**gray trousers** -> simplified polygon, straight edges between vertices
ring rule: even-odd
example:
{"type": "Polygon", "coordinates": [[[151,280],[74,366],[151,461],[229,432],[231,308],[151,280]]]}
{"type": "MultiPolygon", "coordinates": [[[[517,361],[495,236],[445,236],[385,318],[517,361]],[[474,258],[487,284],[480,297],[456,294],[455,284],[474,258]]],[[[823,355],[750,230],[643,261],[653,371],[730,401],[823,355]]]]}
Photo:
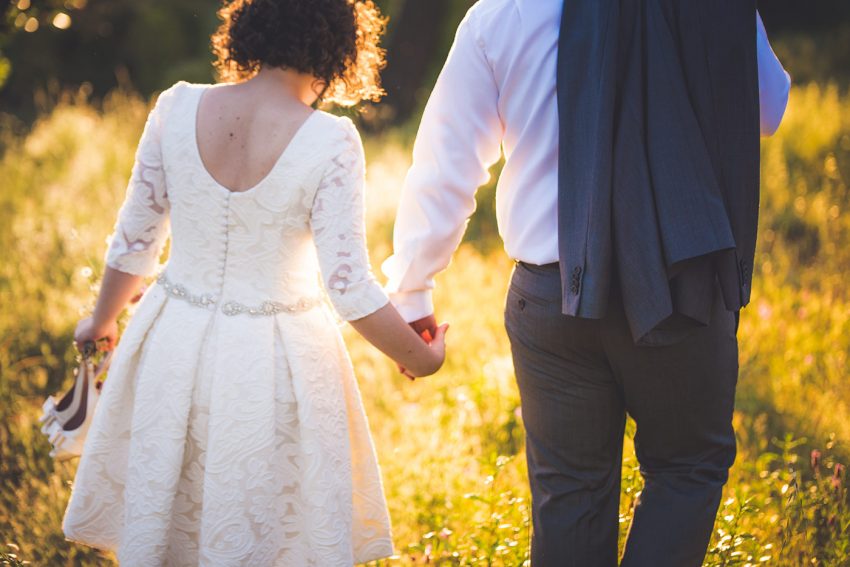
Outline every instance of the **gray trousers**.
{"type": "Polygon", "coordinates": [[[519,263],[514,270],[506,302],[505,317],[521,399],[532,500],[532,567],[608,567],[617,565],[619,499],[625,418],[627,413],[636,421],[635,447],[645,485],[637,504],[621,564],[627,567],[699,567],[704,559],[724,485],[737,451],[732,419],[738,369],[737,348],[737,314],[726,310],[717,289],[710,325],[696,328],[676,344],[660,347],[635,347],[624,317],[618,287],[614,286],[606,318],[595,320],[562,315],[559,265],[535,266],[519,263]]]}

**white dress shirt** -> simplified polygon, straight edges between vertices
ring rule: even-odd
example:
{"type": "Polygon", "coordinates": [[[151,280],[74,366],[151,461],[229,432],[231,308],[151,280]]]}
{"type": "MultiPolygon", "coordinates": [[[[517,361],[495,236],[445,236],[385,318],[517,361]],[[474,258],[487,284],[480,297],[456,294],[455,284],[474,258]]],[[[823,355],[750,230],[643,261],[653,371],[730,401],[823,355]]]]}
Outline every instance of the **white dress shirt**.
{"type": "MultiPolygon", "coordinates": [[[[423,114],[413,151],[413,162],[403,185],[394,232],[394,253],[382,266],[391,300],[408,322],[433,314],[431,294],[435,275],[447,267],[475,207],[475,191],[489,179],[488,170],[504,151],[505,163],[496,190],[497,223],[506,251],[512,259],[539,265],[558,261],[557,211],[558,189],[558,115],[556,95],[556,63],[563,0],[480,0],[471,8],[457,30],[456,38],[423,114]]],[[[770,134],[778,127],[786,105],[791,80],[770,48],[761,20],[757,14],[759,80],[762,134],[770,134]]]]}

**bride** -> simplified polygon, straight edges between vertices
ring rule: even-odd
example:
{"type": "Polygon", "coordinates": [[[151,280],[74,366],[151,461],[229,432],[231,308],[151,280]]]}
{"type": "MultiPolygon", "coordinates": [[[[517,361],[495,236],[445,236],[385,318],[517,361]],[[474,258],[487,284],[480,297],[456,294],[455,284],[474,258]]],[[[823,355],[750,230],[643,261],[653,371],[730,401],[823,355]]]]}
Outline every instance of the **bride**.
{"type": "Polygon", "coordinates": [[[104,339],[111,349],[117,342],[116,318],[147,276],[153,275],[166,239],[171,234],[169,261],[142,299],[118,346],[84,447],[62,528],[68,539],[116,552],[121,565],[177,565],[344,566],[393,554],[388,515],[379,470],[352,367],[333,313],[323,298],[327,294],[338,315],[415,377],[433,374],[443,364],[445,324],[428,345],[402,320],[371,273],[364,235],[364,157],[360,138],[352,122],[312,108],[320,100],[349,105],[379,96],[378,72],[384,58],[378,44],[384,21],[372,0],[235,0],[221,9],[222,25],[211,39],[222,83],[213,85],[178,83],[161,94],[144,127],[127,193],[106,256],[107,265],[95,311],[77,325],[77,344],[104,339]]]}

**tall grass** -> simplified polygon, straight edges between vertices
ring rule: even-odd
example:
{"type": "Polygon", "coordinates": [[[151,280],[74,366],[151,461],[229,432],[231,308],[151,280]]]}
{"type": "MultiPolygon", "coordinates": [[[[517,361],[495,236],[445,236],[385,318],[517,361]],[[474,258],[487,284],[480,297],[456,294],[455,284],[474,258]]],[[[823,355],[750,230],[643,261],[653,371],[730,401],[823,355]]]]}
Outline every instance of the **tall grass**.
{"type": "MultiPolygon", "coordinates": [[[[736,423],[739,451],[705,565],[850,565],[850,519],[846,478],[841,464],[848,462],[850,383],[850,293],[844,279],[850,274],[850,224],[848,184],[850,177],[850,98],[833,87],[813,85],[794,89],[785,125],[763,148],[763,205],[753,302],[742,314],[740,331],[741,370],[736,423]]],[[[101,269],[104,244],[120,202],[148,105],[131,95],[116,93],[99,109],[82,102],[61,103],[24,135],[1,134],[6,151],[0,160],[0,478],[0,564],[28,561],[35,565],[113,565],[112,557],[64,541],[60,526],[76,464],[54,464],[35,422],[45,395],[67,386],[73,324],[92,301],[92,285],[101,269]]],[[[521,412],[502,320],[503,300],[512,265],[493,240],[492,184],[480,192],[481,208],[451,267],[439,277],[436,301],[439,317],[452,322],[448,362],[439,375],[412,383],[349,329],[345,331],[363,393],[384,476],[398,556],[385,564],[520,565],[528,559],[530,528],[521,412]]],[[[375,265],[389,254],[392,216],[410,150],[391,134],[368,140],[370,241],[375,265]]],[[[631,449],[624,458],[621,527],[625,535],[642,481],[631,449]]]]}

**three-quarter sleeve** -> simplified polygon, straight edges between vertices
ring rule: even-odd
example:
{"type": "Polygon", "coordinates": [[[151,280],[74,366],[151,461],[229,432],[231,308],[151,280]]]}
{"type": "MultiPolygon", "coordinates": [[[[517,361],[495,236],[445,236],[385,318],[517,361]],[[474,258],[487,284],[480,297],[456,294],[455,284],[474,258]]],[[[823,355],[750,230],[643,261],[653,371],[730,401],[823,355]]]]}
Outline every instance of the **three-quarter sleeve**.
{"type": "Polygon", "coordinates": [[[161,135],[165,101],[172,95],[169,90],[160,95],[155,106],[148,116],[135,156],[135,160],[125,196],[106,254],[106,265],[119,271],[140,276],[149,276],[156,270],[159,258],[169,233],[169,202],[161,149],[161,135]]]}
{"type": "Polygon", "coordinates": [[[388,297],[373,275],[370,264],[366,242],[365,217],[365,162],[362,144],[358,133],[351,120],[344,119],[344,139],[336,156],[331,159],[322,177],[314,199],[310,222],[324,284],[333,305],[343,319],[349,321],[360,319],[378,310],[389,302],[388,297]]]}

